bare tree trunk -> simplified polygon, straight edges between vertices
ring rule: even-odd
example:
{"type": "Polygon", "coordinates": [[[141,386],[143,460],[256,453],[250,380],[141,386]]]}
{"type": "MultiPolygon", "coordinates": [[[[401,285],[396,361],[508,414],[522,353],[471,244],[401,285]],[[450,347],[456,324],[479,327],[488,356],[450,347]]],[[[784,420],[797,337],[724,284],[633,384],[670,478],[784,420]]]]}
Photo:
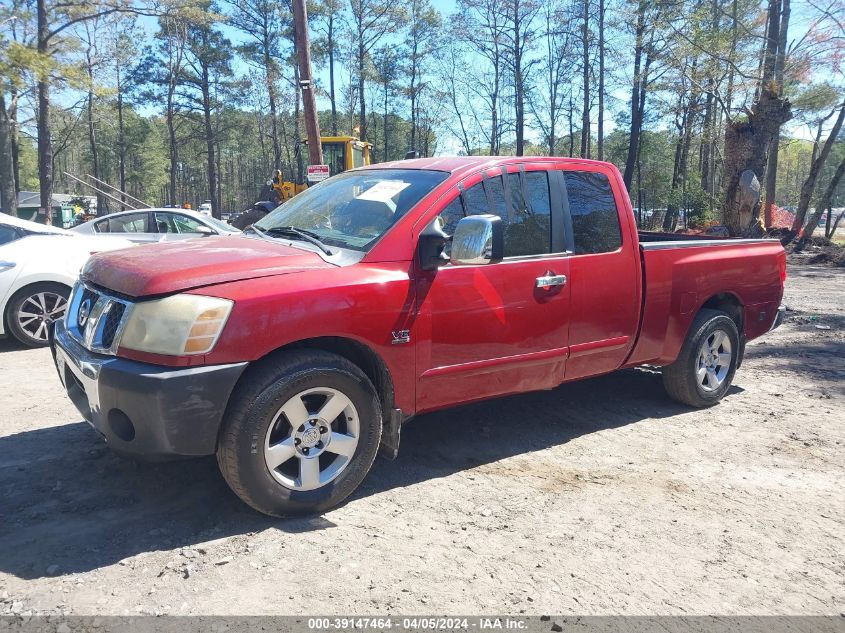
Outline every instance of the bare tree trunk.
{"type": "Polygon", "coordinates": [[[730,110],[732,106],[735,80],[735,62],[738,39],[738,0],[732,0],[731,17],[731,44],[728,59],[728,74],[725,103],[728,110],[728,115],[730,115],[730,110]]]}
{"type": "MultiPolygon", "coordinates": [[[[678,137],[676,143],[674,156],[673,171],[670,190],[673,194],[677,190],[681,182],[681,160],[685,138],[684,131],[687,116],[685,112],[683,122],[678,127],[678,137]]],[[[678,207],[674,197],[670,196],[663,222],[663,230],[671,232],[675,230],[678,207]]]]}
{"type": "MultiPolygon", "coordinates": [[[[417,142],[417,92],[416,83],[418,55],[418,42],[414,31],[411,54],[410,84],[409,87],[410,111],[410,135],[409,150],[412,151],[416,150],[417,142]]],[[[387,89],[385,84],[385,90],[387,89]]]]}
{"type": "MultiPolygon", "coordinates": [[[[117,104],[118,124],[118,156],[119,162],[118,166],[119,184],[121,194],[120,198],[122,203],[126,201],[123,195],[126,191],[126,153],[125,130],[123,107],[123,94],[124,90],[119,64],[116,69],[117,104]]],[[[121,210],[126,210],[125,204],[121,204],[121,210]]]]}
{"type": "Polygon", "coordinates": [[[212,118],[212,111],[209,73],[207,65],[203,62],[201,74],[201,87],[205,138],[207,150],[207,187],[212,209],[212,216],[219,219],[221,210],[219,205],[218,190],[218,173],[216,156],[215,137],[212,118]]]}
{"type": "Polygon", "coordinates": [[[807,177],[802,185],[792,231],[797,232],[801,230],[814,192],[817,180],[825,164],[845,120],[845,103],[842,103],[838,116],[827,139],[813,160],[807,177]]]}
{"type": "Polygon", "coordinates": [[[828,223],[829,226],[834,225],[832,206],[832,200],[840,181],[845,173],[845,157],[842,158],[830,182],[822,195],[818,200],[815,209],[802,233],[801,237],[796,245],[795,250],[800,251],[812,236],[818,225],[823,214],[827,211],[829,212],[828,223]]]}
{"type": "Polygon", "coordinates": [[[515,98],[515,123],[516,131],[515,154],[521,157],[524,153],[524,79],[522,69],[522,52],[523,42],[520,32],[521,21],[520,14],[520,0],[514,0],[512,4],[513,12],[513,51],[513,63],[515,98]]]}
{"type": "Polygon", "coordinates": [[[497,51],[494,66],[494,88],[491,97],[491,124],[490,155],[498,155],[499,147],[499,131],[498,108],[500,77],[500,65],[497,51]]]}
{"type": "Polygon", "coordinates": [[[774,208],[776,201],[776,190],[780,134],[779,126],[778,129],[771,140],[768,151],[769,153],[765,176],[764,201],[764,209],[763,220],[765,228],[770,228],[773,222],[774,208]]]}
{"type": "MultiPolygon", "coordinates": [[[[676,148],[675,161],[671,189],[674,193],[680,188],[683,193],[687,191],[689,154],[692,139],[693,127],[697,118],[700,96],[697,92],[690,95],[687,105],[679,104],[681,108],[681,119],[677,129],[679,135],[676,148]]],[[[680,208],[685,210],[685,204],[678,205],[676,196],[670,196],[670,200],[664,220],[664,230],[671,231],[676,231],[680,208]]],[[[695,62],[693,62],[692,73],[695,74],[695,62]]]]}
{"type": "Polygon", "coordinates": [[[276,91],[274,67],[274,62],[270,55],[270,49],[271,43],[265,40],[264,47],[265,79],[267,87],[271,124],[271,130],[274,162],[273,169],[281,169],[281,149],[278,130],[277,100],[276,91]]]}
{"type": "Polygon", "coordinates": [[[283,116],[281,122],[281,128],[282,140],[285,151],[287,165],[289,169],[293,170],[293,160],[291,152],[291,147],[296,145],[292,143],[288,131],[288,127],[283,116]]]}
{"type": "Polygon", "coordinates": [[[5,89],[0,87],[0,210],[13,216],[17,215],[17,199],[12,148],[12,131],[5,100],[5,89]]]}
{"type": "Polygon", "coordinates": [[[221,158],[222,154],[219,142],[215,142],[216,151],[215,155],[216,163],[217,187],[217,200],[220,207],[220,212],[222,215],[223,193],[222,195],[223,173],[221,166],[221,158]]]}
{"type": "Polygon", "coordinates": [[[825,235],[828,239],[832,239],[841,221],[845,216],[845,212],[840,211],[838,215],[835,220],[829,218],[828,222],[825,228],[825,235]]]}
{"type": "MultiPolygon", "coordinates": [[[[88,137],[92,163],[93,175],[98,180],[102,179],[96,135],[94,116],[93,67],[93,60],[91,55],[92,49],[90,43],[86,52],[88,84],[87,124],[88,130],[88,137]]],[[[101,215],[108,213],[106,198],[98,191],[96,194],[97,205],[96,214],[101,215]]]]}
{"type": "MultiPolygon", "coordinates": [[[[716,137],[715,114],[715,99],[716,81],[714,74],[718,73],[718,68],[709,68],[707,80],[708,88],[705,101],[702,131],[700,162],[701,187],[707,194],[712,194],[713,188],[711,169],[711,157],[715,150],[714,146],[716,137]]],[[[714,34],[719,33],[720,11],[718,0],[711,0],[711,29],[714,34]]]]}
{"type": "Polygon", "coordinates": [[[630,191],[633,175],[636,165],[639,147],[639,140],[642,124],[642,111],[639,105],[645,101],[645,87],[643,79],[644,70],[643,65],[645,22],[645,13],[648,6],[646,0],[641,0],[638,6],[634,58],[634,72],[631,99],[631,119],[628,152],[623,177],[624,185],[630,191]]]}
{"type": "Polygon", "coordinates": [[[385,80],[384,87],[384,100],[383,121],[384,139],[383,158],[384,162],[388,162],[388,136],[389,132],[388,125],[389,90],[389,82],[385,80]]]}
{"type": "Polygon", "coordinates": [[[590,87],[589,64],[589,18],[590,0],[584,0],[583,10],[582,39],[582,56],[583,76],[582,80],[583,88],[582,123],[581,148],[581,157],[590,158],[590,137],[591,133],[590,114],[590,87]]]}
{"type": "Polygon", "coordinates": [[[169,174],[169,201],[171,205],[178,205],[177,184],[179,161],[175,122],[172,99],[172,94],[168,94],[168,105],[166,113],[166,122],[168,130],[169,150],[169,161],[170,165],[169,174]]]}
{"type": "MultiPolygon", "coordinates": [[[[771,141],[769,149],[769,158],[766,173],[765,191],[764,226],[768,229],[772,224],[776,194],[779,144],[780,138],[780,126],[778,126],[771,141]]],[[[790,17],[790,0],[781,0],[780,18],[778,26],[777,41],[777,48],[775,56],[773,69],[775,88],[779,96],[783,96],[783,87],[787,41],[788,25],[790,17]]]]}
{"type": "Polygon", "coordinates": [[[605,59],[605,35],[604,31],[605,15],[605,0],[599,0],[599,24],[598,28],[599,66],[598,103],[597,149],[597,157],[599,161],[604,160],[604,101],[605,59]]]}
{"type": "Polygon", "coordinates": [[[328,22],[328,29],[327,33],[328,47],[329,80],[330,88],[331,114],[332,135],[338,135],[338,119],[336,103],[336,94],[334,64],[335,51],[334,36],[334,11],[329,13],[328,22]]]}
{"type": "Polygon", "coordinates": [[[639,150],[635,158],[636,164],[637,188],[638,226],[643,227],[643,213],[646,203],[642,185],[641,175],[642,171],[641,156],[639,150]]]}
{"type": "MultiPolygon", "coordinates": [[[[49,118],[50,106],[50,93],[49,80],[46,76],[42,76],[37,83],[37,103],[38,163],[40,198],[40,205],[39,218],[49,225],[51,209],[53,186],[53,151],[49,118]]],[[[46,0],[37,0],[37,51],[46,58],[48,54],[48,44],[49,30],[46,0]]]]}
{"type": "Polygon", "coordinates": [[[20,151],[19,136],[17,116],[17,105],[19,96],[17,90],[13,87],[10,92],[10,103],[8,109],[8,115],[10,127],[10,138],[13,168],[13,174],[16,193],[20,190],[21,186],[20,175],[20,167],[19,163],[20,151]]]}
{"type": "Polygon", "coordinates": [[[364,45],[364,34],[359,33],[358,52],[358,88],[360,104],[359,127],[359,136],[361,140],[367,140],[367,123],[365,89],[365,61],[366,53],[364,45]]]}
{"type": "Polygon", "coordinates": [[[715,140],[714,109],[715,101],[713,93],[715,83],[712,77],[708,79],[709,89],[705,100],[704,115],[702,130],[700,161],[700,171],[701,175],[700,182],[702,190],[710,194],[712,193],[712,175],[710,171],[711,161],[711,157],[715,140]]]}
{"type": "Polygon", "coordinates": [[[554,52],[554,40],[552,36],[552,13],[547,10],[546,15],[545,29],[546,31],[546,56],[549,61],[548,66],[549,108],[549,130],[547,138],[549,156],[555,156],[556,136],[556,125],[558,113],[558,92],[560,88],[560,83],[556,81],[555,72],[555,64],[552,63],[554,52]]]}

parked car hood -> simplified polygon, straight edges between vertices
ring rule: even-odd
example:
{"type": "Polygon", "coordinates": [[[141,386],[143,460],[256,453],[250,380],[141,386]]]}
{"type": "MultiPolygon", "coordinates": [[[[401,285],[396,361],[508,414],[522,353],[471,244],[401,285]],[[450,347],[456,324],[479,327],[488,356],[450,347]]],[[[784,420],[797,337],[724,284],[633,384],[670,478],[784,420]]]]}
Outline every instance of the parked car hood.
{"type": "Polygon", "coordinates": [[[143,297],[169,294],[204,286],[246,279],[279,275],[317,268],[329,268],[333,266],[315,253],[280,243],[274,243],[254,238],[234,236],[193,239],[179,242],[165,242],[140,246],[123,251],[93,256],[80,274],[83,280],[130,297],[143,297]]]}

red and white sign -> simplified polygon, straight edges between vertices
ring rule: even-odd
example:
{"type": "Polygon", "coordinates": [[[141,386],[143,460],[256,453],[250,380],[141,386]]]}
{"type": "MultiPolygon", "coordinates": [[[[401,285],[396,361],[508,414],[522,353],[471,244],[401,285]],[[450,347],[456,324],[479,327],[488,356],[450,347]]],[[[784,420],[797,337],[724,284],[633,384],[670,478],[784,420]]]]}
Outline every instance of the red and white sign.
{"type": "Polygon", "coordinates": [[[318,165],[311,165],[307,167],[307,177],[308,181],[313,183],[322,181],[329,178],[329,166],[324,164],[318,165]]]}

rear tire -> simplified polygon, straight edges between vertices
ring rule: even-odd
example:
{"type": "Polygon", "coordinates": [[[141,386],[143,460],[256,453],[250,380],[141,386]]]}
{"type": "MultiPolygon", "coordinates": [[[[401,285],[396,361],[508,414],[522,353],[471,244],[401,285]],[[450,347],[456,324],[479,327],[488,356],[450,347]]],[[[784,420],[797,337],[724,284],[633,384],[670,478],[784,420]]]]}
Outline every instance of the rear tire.
{"type": "Polygon", "coordinates": [[[231,399],[218,443],[217,458],[221,472],[232,490],[246,503],[258,511],[273,516],[288,516],[321,512],[339,504],[356,489],[371,468],[380,443],[382,427],[381,404],[372,383],[359,368],[345,358],[320,350],[298,350],[285,353],[257,364],[242,378],[231,399]]]}
{"type": "Polygon", "coordinates": [[[698,408],[709,407],[719,402],[731,386],[737,366],[740,347],[739,336],[735,322],[723,312],[709,309],[702,309],[694,320],[676,361],[662,369],[663,383],[668,395],[676,401],[698,408]]]}
{"type": "Polygon", "coordinates": [[[62,318],[67,307],[67,302],[71,289],[59,283],[43,282],[29,285],[17,291],[8,302],[5,317],[9,332],[19,341],[28,347],[46,347],[49,343],[49,332],[54,322],[62,318]]]}

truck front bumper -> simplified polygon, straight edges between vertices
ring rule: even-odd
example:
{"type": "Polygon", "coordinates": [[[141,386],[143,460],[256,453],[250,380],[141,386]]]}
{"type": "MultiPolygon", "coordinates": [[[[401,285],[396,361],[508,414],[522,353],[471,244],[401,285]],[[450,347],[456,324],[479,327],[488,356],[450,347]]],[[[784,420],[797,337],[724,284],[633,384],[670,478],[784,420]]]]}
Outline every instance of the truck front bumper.
{"type": "Polygon", "coordinates": [[[69,397],[83,416],[106,440],[115,451],[150,458],[209,455],[215,452],[218,433],[225,409],[234,386],[247,365],[243,363],[173,369],[90,352],[69,335],[62,322],[57,322],[51,346],[57,370],[69,397]]]}

